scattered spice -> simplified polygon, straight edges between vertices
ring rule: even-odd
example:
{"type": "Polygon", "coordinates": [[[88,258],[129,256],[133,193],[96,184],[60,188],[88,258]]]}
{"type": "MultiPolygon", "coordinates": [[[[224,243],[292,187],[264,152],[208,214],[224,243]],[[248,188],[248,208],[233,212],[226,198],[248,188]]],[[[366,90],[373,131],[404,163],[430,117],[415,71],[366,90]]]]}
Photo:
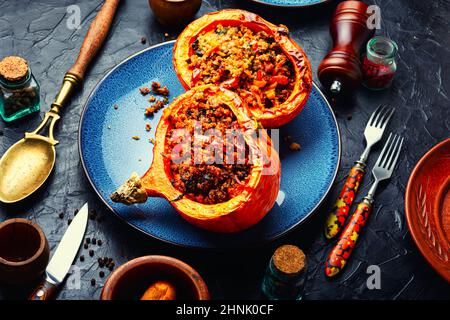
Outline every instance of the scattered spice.
{"type": "Polygon", "coordinates": [[[92,238],[92,244],[95,245],[97,244],[97,242],[96,238],[92,238]]]}
{"type": "Polygon", "coordinates": [[[151,87],[152,87],[152,91],[156,94],[165,96],[169,95],[169,91],[167,87],[166,86],[162,87],[161,88],[161,84],[159,82],[153,81],[151,87]]]}
{"type": "Polygon", "coordinates": [[[132,136],[132,139],[138,141],[136,140],[140,140],[140,137],[138,136],[132,136]]]}
{"type": "Polygon", "coordinates": [[[145,96],[146,95],[150,93],[151,91],[151,89],[147,87],[142,87],[140,88],[139,89],[140,93],[145,96]]]}
{"type": "Polygon", "coordinates": [[[64,213],[62,212],[60,213],[58,214],[60,215],[58,215],[60,219],[63,219],[64,217],[64,213]]]}
{"type": "Polygon", "coordinates": [[[154,138],[150,138],[149,141],[151,144],[155,145],[156,142],[154,138]]]}
{"type": "Polygon", "coordinates": [[[116,110],[120,107],[116,104],[114,104],[113,108],[116,110]]]}
{"type": "Polygon", "coordinates": [[[107,128],[110,129],[111,129],[111,125],[108,125],[107,128]]]}
{"type": "Polygon", "coordinates": [[[352,120],[352,115],[349,115],[347,118],[348,121],[352,120]]]}
{"type": "Polygon", "coordinates": [[[84,262],[85,258],[84,255],[81,255],[80,257],[80,261],[83,262],[84,262]]]}
{"type": "Polygon", "coordinates": [[[87,240],[85,240],[87,244],[90,244],[91,240],[89,237],[87,238],[85,239],[87,240]]]}
{"type": "Polygon", "coordinates": [[[146,44],[147,40],[145,37],[142,37],[140,41],[141,41],[141,44],[146,44]]]}
{"type": "Polygon", "coordinates": [[[88,249],[88,244],[86,243],[83,245],[84,249],[88,249]]]}
{"type": "Polygon", "coordinates": [[[89,256],[92,257],[94,256],[94,252],[91,248],[91,250],[89,250],[89,256]]]}
{"type": "Polygon", "coordinates": [[[91,280],[91,286],[95,286],[96,285],[96,281],[93,277],[91,280]]]}
{"type": "Polygon", "coordinates": [[[107,268],[111,271],[115,270],[114,269],[114,266],[116,265],[112,264],[107,268]]]}
{"type": "Polygon", "coordinates": [[[165,38],[166,37],[169,37],[169,34],[168,33],[164,33],[165,38]]]}
{"type": "Polygon", "coordinates": [[[151,106],[147,108],[146,108],[145,112],[145,116],[149,117],[150,116],[151,116],[159,110],[163,108],[165,104],[164,101],[158,100],[151,106]]]}
{"type": "Polygon", "coordinates": [[[68,219],[67,223],[69,224],[67,225],[70,225],[72,221],[72,219],[68,219]]]}
{"type": "Polygon", "coordinates": [[[101,272],[100,270],[99,275],[102,279],[105,275],[106,274],[102,271],[101,272]]]}
{"type": "Polygon", "coordinates": [[[301,148],[300,144],[295,142],[291,142],[289,146],[289,149],[292,151],[299,151],[301,148]]]}
{"type": "Polygon", "coordinates": [[[147,132],[149,132],[151,129],[151,124],[150,123],[146,123],[146,127],[145,127],[147,132]]]}
{"type": "Polygon", "coordinates": [[[100,246],[102,245],[102,241],[100,239],[97,241],[97,245],[100,246]]]}
{"type": "Polygon", "coordinates": [[[152,95],[151,95],[148,100],[150,102],[155,102],[156,101],[156,97],[152,95]]]}
{"type": "Polygon", "coordinates": [[[75,209],[74,212],[74,216],[76,216],[78,214],[79,210],[77,209],[75,209]]]}

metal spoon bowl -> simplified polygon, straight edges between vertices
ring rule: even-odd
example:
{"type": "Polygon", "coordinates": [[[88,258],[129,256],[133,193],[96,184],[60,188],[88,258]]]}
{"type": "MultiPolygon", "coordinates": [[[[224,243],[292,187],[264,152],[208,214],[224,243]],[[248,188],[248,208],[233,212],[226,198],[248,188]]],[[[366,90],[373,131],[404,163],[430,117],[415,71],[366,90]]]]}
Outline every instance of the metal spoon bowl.
{"type": "MultiPolygon", "coordinates": [[[[58,142],[53,139],[53,125],[51,126],[50,137],[40,136],[36,131],[32,133],[26,133],[25,137],[10,147],[0,160],[0,195],[0,201],[6,203],[11,203],[22,200],[40,187],[46,180],[54,167],[56,156],[55,146],[58,142]]],[[[46,117],[37,130],[46,125],[49,116],[46,117]]],[[[57,120],[53,118],[52,124],[57,120]]]]}

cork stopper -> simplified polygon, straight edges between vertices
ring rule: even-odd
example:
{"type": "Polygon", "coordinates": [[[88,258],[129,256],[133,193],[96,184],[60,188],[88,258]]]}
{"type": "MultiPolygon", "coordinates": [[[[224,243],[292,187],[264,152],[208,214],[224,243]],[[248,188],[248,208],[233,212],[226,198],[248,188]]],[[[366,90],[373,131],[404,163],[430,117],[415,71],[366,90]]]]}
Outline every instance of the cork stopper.
{"type": "Polygon", "coordinates": [[[294,275],[300,273],[305,267],[306,259],[305,255],[301,249],[296,246],[292,245],[284,245],[277,248],[272,258],[275,267],[281,272],[287,275],[294,275]]]}
{"type": "Polygon", "coordinates": [[[0,63],[0,76],[4,79],[11,82],[16,82],[22,80],[27,76],[28,70],[28,64],[26,60],[20,57],[16,56],[8,56],[3,59],[0,63]]]}

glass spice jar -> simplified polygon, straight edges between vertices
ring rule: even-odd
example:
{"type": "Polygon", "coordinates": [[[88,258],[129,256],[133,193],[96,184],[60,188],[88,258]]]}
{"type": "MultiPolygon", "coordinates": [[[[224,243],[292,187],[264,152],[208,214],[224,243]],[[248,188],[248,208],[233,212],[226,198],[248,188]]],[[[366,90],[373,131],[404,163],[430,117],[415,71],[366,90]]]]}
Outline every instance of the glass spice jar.
{"type": "Polygon", "coordinates": [[[262,291],[267,298],[273,300],[301,300],[303,296],[303,291],[306,279],[307,268],[305,255],[301,249],[296,246],[290,245],[283,245],[276,250],[270,261],[265,274],[262,285],[262,291]]]}
{"type": "Polygon", "coordinates": [[[34,112],[40,111],[40,104],[39,85],[33,75],[26,60],[17,56],[9,56],[0,61],[0,115],[5,121],[9,122],[23,117],[34,112]]]}
{"type": "Polygon", "coordinates": [[[388,88],[392,82],[397,68],[396,59],[398,48],[396,43],[390,39],[380,36],[376,36],[367,43],[367,49],[362,62],[363,84],[368,88],[374,90],[380,90],[388,88]]]}

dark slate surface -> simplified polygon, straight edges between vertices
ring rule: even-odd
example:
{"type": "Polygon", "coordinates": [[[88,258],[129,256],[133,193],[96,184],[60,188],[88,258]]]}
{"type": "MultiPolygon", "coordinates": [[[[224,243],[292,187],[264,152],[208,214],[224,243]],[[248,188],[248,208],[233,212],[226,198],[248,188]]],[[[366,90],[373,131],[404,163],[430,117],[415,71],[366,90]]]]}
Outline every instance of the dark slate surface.
{"type": "MultiPolygon", "coordinates": [[[[221,252],[201,252],[173,247],[151,239],[132,229],[109,212],[97,198],[83,172],[77,149],[77,133],[79,120],[83,105],[95,85],[104,74],[123,59],[145,47],[176,37],[177,32],[160,26],[154,19],[146,0],[126,0],[121,4],[108,40],[88,75],[82,91],[76,95],[64,112],[56,134],[60,142],[56,167],[48,183],[28,200],[16,205],[0,205],[0,220],[16,217],[28,218],[40,223],[53,250],[67,227],[67,221],[58,219],[58,213],[63,211],[69,216],[86,201],[101,213],[101,221],[89,221],[87,235],[103,240],[104,244],[96,249],[96,256],[112,256],[118,265],[138,256],[150,254],[161,254],[180,258],[193,266],[204,276],[215,299],[246,298],[254,299],[261,297],[260,282],[268,260],[277,244],[296,243],[308,254],[309,278],[306,288],[306,299],[450,299],[450,286],[435,273],[421,256],[412,240],[406,224],[402,200],[408,176],[418,159],[433,145],[449,136],[450,123],[449,94],[449,69],[450,39],[448,35],[450,7],[448,0],[424,1],[419,0],[375,1],[382,9],[382,28],[379,32],[396,40],[399,46],[399,72],[391,89],[375,93],[361,88],[350,101],[343,101],[334,106],[340,126],[343,147],[341,169],[334,189],[326,204],[309,222],[283,239],[259,249],[221,252]],[[323,262],[330,248],[322,235],[323,220],[348,170],[363,148],[362,130],[368,115],[381,103],[390,103],[398,109],[390,128],[407,137],[406,149],[400,160],[401,164],[390,184],[380,189],[373,214],[351,261],[342,276],[332,281],[326,281],[323,271],[323,262]],[[376,264],[381,268],[381,290],[370,290],[366,287],[367,265],[376,264]],[[149,40],[144,46],[139,40],[144,36],[149,40]]],[[[27,58],[42,87],[43,112],[47,110],[58,89],[64,74],[73,62],[88,27],[102,1],[77,1],[81,9],[82,23],[80,30],[68,30],[66,8],[75,1],[50,0],[32,1],[0,0],[0,56],[17,54],[27,58]]],[[[336,2],[306,10],[286,10],[270,9],[243,1],[226,1],[210,0],[204,2],[199,15],[225,7],[242,7],[256,12],[273,22],[287,24],[293,36],[309,55],[314,71],[331,45],[328,29],[328,22],[336,2]]],[[[99,279],[97,263],[82,249],[87,261],[75,263],[81,268],[81,290],[62,289],[58,299],[98,299],[104,279],[99,279]],[[96,277],[101,286],[92,287],[89,280],[96,277]]],[[[24,131],[35,127],[43,115],[42,114],[11,124],[0,123],[4,135],[0,137],[0,153],[21,137],[24,131]]],[[[23,298],[32,287],[16,288],[0,286],[0,298],[23,298]]],[[[366,191],[371,178],[366,177],[361,191],[366,191]]]]}

